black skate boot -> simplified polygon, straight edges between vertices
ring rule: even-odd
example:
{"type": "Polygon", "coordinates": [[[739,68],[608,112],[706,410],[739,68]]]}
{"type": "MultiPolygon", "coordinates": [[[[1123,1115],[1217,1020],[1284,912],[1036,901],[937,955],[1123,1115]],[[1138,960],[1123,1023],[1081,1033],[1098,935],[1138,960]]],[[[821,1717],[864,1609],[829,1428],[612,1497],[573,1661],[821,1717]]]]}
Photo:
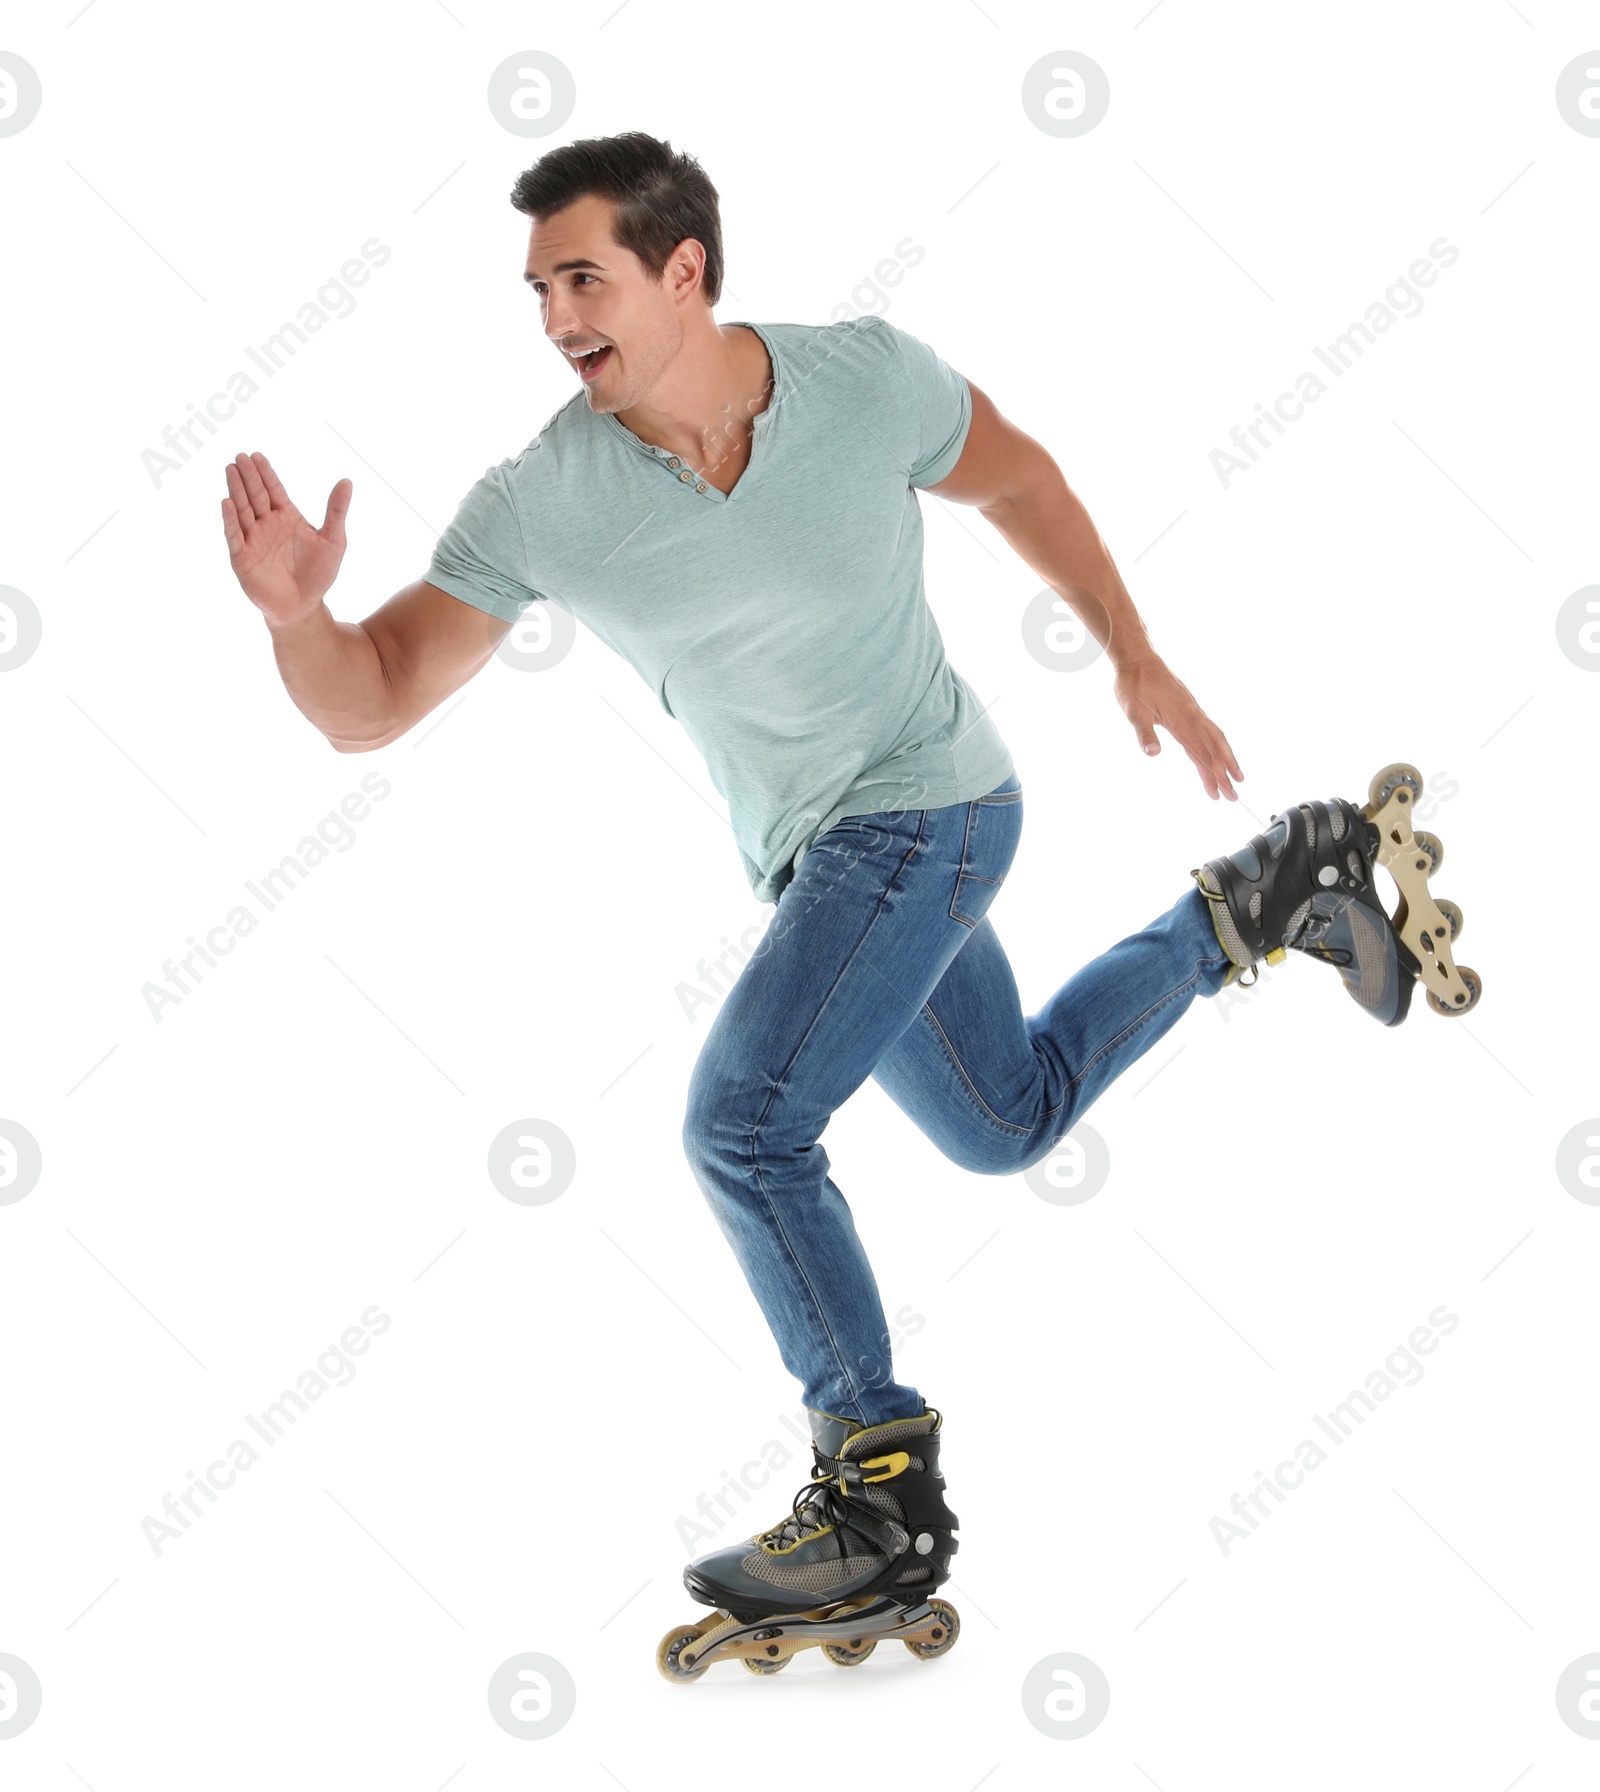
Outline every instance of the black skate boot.
{"type": "Polygon", "coordinates": [[[657,1665],[669,1680],[694,1680],[716,1661],[738,1658],[753,1672],[776,1672],[800,1649],[815,1644],[837,1665],[858,1665],[883,1637],[897,1638],[923,1660],[945,1653],[960,1631],[955,1608],[930,1594],[948,1578],[958,1520],[948,1507],[938,1461],[942,1416],[927,1408],[922,1415],[870,1426],[813,1410],[810,1415],[815,1460],[811,1482],[797,1494],[790,1514],[770,1530],[699,1557],[684,1570],[684,1581],[693,1598],[718,1608],[716,1616],[669,1632],[658,1649],[657,1665]]]}
{"type": "Polygon", "coordinates": [[[1215,932],[1232,965],[1226,983],[1253,984],[1256,963],[1277,964],[1293,949],[1336,966],[1348,992],[1367,1013],[1387,1026],[1399,1025],[1408,1015],[1413,986],[1420,977],[1428,986],[1429,1004],[1439,1013],[1462,1014],[1474,1006],[1482,990],[1475,972],[1454,966],[1449,945],[1463,924],[1460,908],[1432,898],[1426,880],[1442,860],[1443,847],[1432,834],[1411,832],[1409,811],[1422,790],[1422,776],[1410,765],[1394,764],[1374,775],[1365,809],[1341,799],[1305,802],[1272,818],[1271,826],[1238,851],[1190,871],[1210,905],[1215,932]],[[1380,865],[1391,874],[1400,892],[1399,907],[1392,921],[1379,899],[1373,872],[1380,865]]]}

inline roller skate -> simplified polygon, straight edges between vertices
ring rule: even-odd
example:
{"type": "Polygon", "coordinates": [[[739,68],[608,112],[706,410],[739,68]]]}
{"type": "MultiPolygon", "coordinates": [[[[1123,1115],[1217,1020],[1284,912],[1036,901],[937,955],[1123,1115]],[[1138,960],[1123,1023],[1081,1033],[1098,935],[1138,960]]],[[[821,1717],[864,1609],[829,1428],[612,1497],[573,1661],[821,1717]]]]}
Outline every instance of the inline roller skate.
{"type": "Polygon", "coordinates": [[[1304,802],[1274,817],[1270,826],[1241,849],[1190,872],[1209,903],[1217,936],[1232,965],[1226,981],[1247,987],[1257,979],[1256,963],[1278,964],[1292,948],[1337,967],[1347,991],[1363,1009],[1388,1027],[1400,1024],[1408,1013],[1413,986],[1420,979],[1435,1012],[1463,1015],[1478,1002],[1482,983],[1474,971],[1454,965],[1451,948],[1464,922],[1459,906],[1431,895],[1427,882],[1442,862],[1443,846],[1432,833],[1411,830],[1410,817],[1424,785],[1415,767],[1400,761],[1381,769],[1370,781],[1367,804],[1360,808],[1342,799],[1304,802]],[[1392,920],[1379,900],[1373,873],[1379,865],[1392,876],[1401,898],[1392,920]]]}
{"type": "Polygon", "coordinates": [[[898,1639],[921,1660],[947,1653],[959,1634],[959,1617],[948,1601],[930,1596],[948,1577],[958,1519],[948,1507],[938,1462],[942,1416],[930,1407],[919,1416],[867,1426],[811,1410],[814,1463],[811,1480],[796,1496],[790,1513],[776,1527],[694,1559],[684,1570],[685,1585],[696,1601],[718,1608],[712,1617],[668,1631],[657,1651],[657,1667],[667,1679],[680,1683],[696,1679],[718,1661],[738,1659],[752,1673],[777,1673],[799,1650],[816,1644],[833,1663],[850,1667],[865,1662],[881,1639],[898,1639]]]}

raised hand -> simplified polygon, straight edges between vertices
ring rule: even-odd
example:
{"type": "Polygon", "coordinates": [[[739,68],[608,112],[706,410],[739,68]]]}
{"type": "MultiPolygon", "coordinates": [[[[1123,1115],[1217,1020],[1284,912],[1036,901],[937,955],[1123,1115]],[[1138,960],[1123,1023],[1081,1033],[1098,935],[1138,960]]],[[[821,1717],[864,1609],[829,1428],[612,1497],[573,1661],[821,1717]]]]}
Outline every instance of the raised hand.
{"type": "Polygon", "coordinates": [[[1134,727],[1144,752],[1155,755],[1161,748],[1154,728],[1160,724],[1182,745],[1197,768],[1208,795],[1214,799],[1221,793],[1231,800],[1238,800],[1229,778],[1242,781],[1242,773],[1225,736],[1200,707],[1190,691],[1157,656],[1153,655],[1117,669],[1113,693],[1134,727]]]}
{"type": "Polygon", "coordinates": [[[313,527],[294,505],[264,454],[240,454],[225,469],[230,496],[221,501],[223,527],[233,571],[248,598],[261,610],[269,625],[284,625],[315,609],[334,581],[346,548],[344,521],[353,488],[351,480],[342,478],[331,491],[321,529],[313,527]]]}

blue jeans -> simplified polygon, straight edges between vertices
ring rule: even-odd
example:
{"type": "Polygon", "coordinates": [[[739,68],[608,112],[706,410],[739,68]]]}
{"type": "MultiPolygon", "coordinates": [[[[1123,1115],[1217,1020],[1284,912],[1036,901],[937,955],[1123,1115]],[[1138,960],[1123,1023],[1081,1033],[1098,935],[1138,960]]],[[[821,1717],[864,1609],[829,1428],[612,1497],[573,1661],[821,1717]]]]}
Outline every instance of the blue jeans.
{"type": "Polygon", "coordinates": [[[819,1138],[830,1117],[870,1075],[948,1158],[977,1173],[1011,1175],[1046,1157],[1106,1087],[1173,1027],[1197,993],[1216,994],[1229,968],[1204,899],[1193,885],[1170,909],[1080,969],[1034,1015],[1024,1016],[1010,965],[986,912],[1012,864],[1023,820],[1022,790],[1014,775],[986,796],[955,805],[845,817],[814,840],[711,1027],[691,1077],[683,1142],[691,1166],[810,1408],[871,1424],[922,1413],[919,1392],[894,1380],[888,1333],[876,1282],[819,1138]]]}

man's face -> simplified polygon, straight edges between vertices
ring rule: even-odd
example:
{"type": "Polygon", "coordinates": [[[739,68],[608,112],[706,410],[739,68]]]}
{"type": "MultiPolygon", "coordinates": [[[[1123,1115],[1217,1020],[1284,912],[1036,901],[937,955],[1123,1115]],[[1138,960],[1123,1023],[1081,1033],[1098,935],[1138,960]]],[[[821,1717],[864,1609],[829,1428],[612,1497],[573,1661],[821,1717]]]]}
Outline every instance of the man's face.
{"type": "Polygon", "coordinates": [[[612,413],[630,408],[645,398],[680,349],[683,335],[681,317],[670,290],[671,267],[661,282],[654,280],[632,252],[618,245],[611,236],[612,203],[596,196],[588,196],[532,225],[525,274],[540,304],[544,332],[582,381],[591,411],[612,413]],[[594,360],[573,359],[570,350],[604,348],[594,360]]]}

